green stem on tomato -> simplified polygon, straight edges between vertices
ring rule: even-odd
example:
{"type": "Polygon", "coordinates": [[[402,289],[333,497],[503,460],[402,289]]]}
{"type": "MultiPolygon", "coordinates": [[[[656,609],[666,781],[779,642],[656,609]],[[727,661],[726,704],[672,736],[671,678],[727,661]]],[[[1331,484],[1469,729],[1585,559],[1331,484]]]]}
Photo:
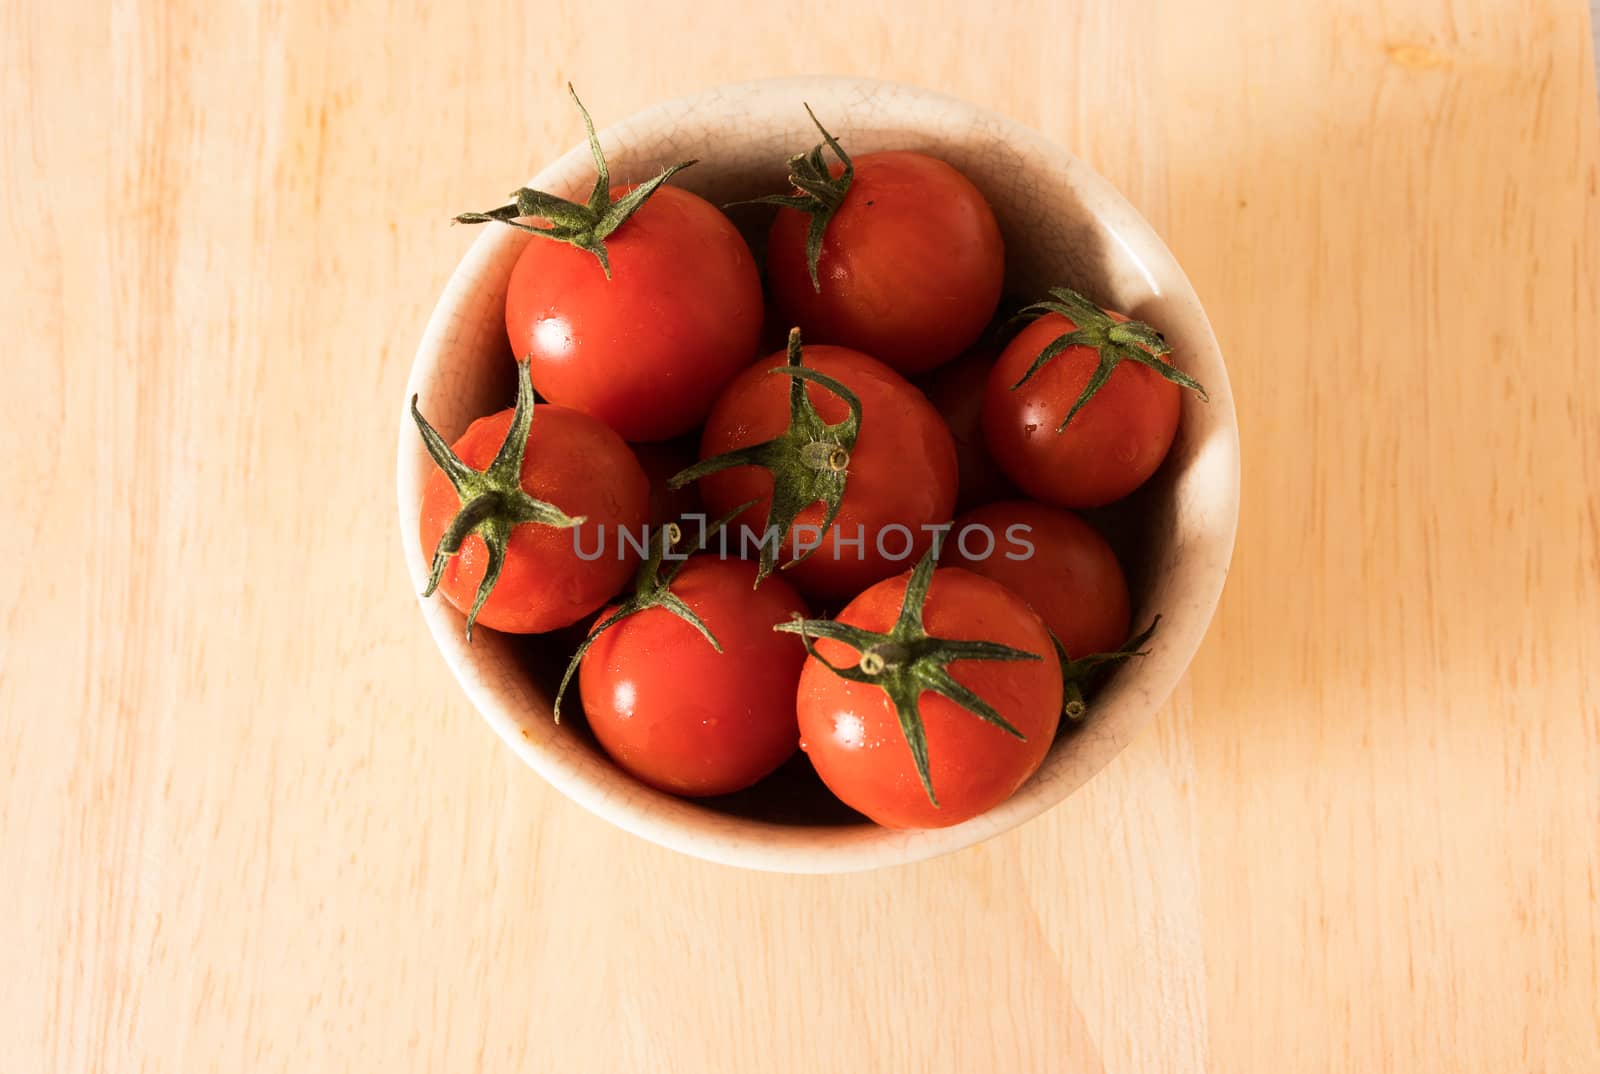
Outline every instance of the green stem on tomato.
{"type": "Polygon", "coordinates": [[[1148,651],[1142,648],[1154,634],[1161,619],[1159,613],[1144,631],[1133,637],[1120,648],[1111,652],[1090,654],[1074,659],[1069,656],[1059,639],[1051,631],[1051,636],[1061,668],[1063,683],[1063,716],[1070,721],[1079,721],[1087,716],[1085,693],[1101,670],[1109,665],[1123,662],[1131,657],[1148,655],[1148,651]]]}
{"type": "Polygon", "coordinates": [[[807,153],[796,154],[788,159],[789,181],[797,193],[785,195],[770,195],[734,204],[767,204],[794,209],[809,215],[806,249],[808,271],[815,291],[821,293],[819,261],[827,227],[847,194],[854,176],[854,163],[836,139],[822,125],[807,103],[804,108],[824,140],[807,153]],[[842,166],[841,175],[833,176],[824,156],[824,147],[831,150],[842,166]]]}
{"type": "Polygon", "coordinates": [[[1118,365],[1125,361],[1131,361],[1151,369],[1166,379],[1196,393],[1203,401],[1208,399],[1205,388],[1164,358],[1172,353],[1161,332],[1139,321],[1118,321],[1083,295],[1064,287],[1050,289],[1050,298],[1027,306],[1012,319],[1012,323],[1027,322],[1052,313],[1065,317],[1074,326],[1045,346],[1011,390],[1019,389],[1050,361],[1072,347],[1083,346],[1097,350],[1098,363],[1088,382],[1055,432],[1063,432],[1073,418],[1104,386],[1118,365]]]}
{"type": "Polygon", "coordinates": [[[1022,741],[1026,737],[1003,717],[992,706],[952,676],[947,665],[957,660],[1021,661],[1042,659],[1036,654],[988,641],[943,639],[927,634],[922,617],[936,562],[936,549],[930,549],[917,564],[907,585],[899,616],[889,632],[875,632],[827,619],[798,619],[775,626],[775,630],[799,635],[809,654],[839,678],[879,687],[891,700],[925,793],[936,808],[939,804],[931,779],[925,729],[919,706],[920,695],[931,690],[1022,741]],[[823,638],[848,644],[861,654],[853,667],[832,664],[815,649],[814,638],[823,638]]]}
{"type": "MultiPolygon", "coordinates": [[[[613,613],[597,622],[574,652],[566,667],[552,706],[553,720],[559,724],[563,698],[572,678],[589,650],[602,634],[628,617],[651,608],[661,608],[679,617],[697,630],[718,654],[723,652],[721,644],[704,622],[681,598],[671,591],[672,584],[692,553],[681,555],[672,567],[663,573],[662,564],[671,550],[682,537],[681,527],[674,523],[670,523],[658,530],[653,538],[650,553],[636,573],[634,591],[613,613]]],[[[711,539],[734,517],[753,504],[747,502],[711,524],[700,536],[697,551],[705,549],[711,539]]]]}
{"type": "MultiPolygon", "coordinates": [[[[788,337],[787,362],[768,371],[791,378],[789,426],[773,440],[741,448],[700,461],[668,479],[669,488],[676,489],[708,475],[739,466],[753,465],[769,470],[773,477],[773,493],[766,520],[766,533],[777,532],[777,541],[762,540],[756,585],[760,584],[774,569],[778,550],[798,515],[813,503],[822,502],[827,510],[819,531],[826,532],[840,511],[847,484],[850,457],[858,437],[862,413],[860,398],[840,381],[804,367],[800,329],[794,327],[788,337]],[[843,400],[850,411],[842,421],[831,425],[823,420],[808,396],[807,383],[815,383],[843,400]]],[[[813,545],[798,558],[803,560],[816,549],[813,545]]]]}
{"type": "Polygon", "coordinates": [[[517,397],[511,425],[494,459],[485,470],[476,470],[464,463],[419,412],[417,395],[412,397],[411,412],[428,452],[455,489],[462,506],[445,529],[434,552],[425,597],[435,593],[449,560],[458,553],[469,536],[478,535],[485,543],[488,555],[486,570],[466,620],[465,635],[470,642],[476,618],[502,574],[510,535],[515,526],[529,523],[569,529],[585,521],[584,516],[571,516],[552,504],[529,496],[521,487],[521,474],[535,407],[527,358],[517,364],[517,397]]]}
{"type": "Polygon", "coordinates": [[[543,238],[567,243],[596,256],[608,280],[612,274],[605,240],[633,215],[661,185],[679,171],[698,162],[690,160],[675,164],[616,200],[612,200],[609,168],[598,141],[592,119],[569,82],[568,90],[581,113],[596,171],[596,179],[586,202],[580,204],[546,192],[524,187],[512,193],[513,203],[485,212],[470,212],[457,215],[453,220],[458,223],[503,223],[543,238]],[[525,218],[539,218],[548,222],[543,225],[523,222],[525,218]]]}

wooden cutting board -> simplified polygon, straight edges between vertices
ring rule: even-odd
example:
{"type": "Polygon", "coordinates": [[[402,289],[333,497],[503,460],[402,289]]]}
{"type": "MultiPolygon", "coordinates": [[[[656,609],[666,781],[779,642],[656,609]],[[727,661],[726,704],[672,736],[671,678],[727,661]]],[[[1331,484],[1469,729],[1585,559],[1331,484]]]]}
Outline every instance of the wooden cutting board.
{"type": "Polygon", "coordinates": [[[0,323],[5,330],[0,482],[0,1028],[5,1070],[28,1071],[1102,1071],[1594,1071],[1600,1052],[1600,197],[1595,78],[1584,2],[928,3],[891,15],[858,2],[436,5],[4,3],[0,8],[0,323]],[[392,462],[397,402],[424,318],[472,232],[445,226],[450,212],[491,202],[580,135],[561,88],[573,79],[601,123],[718,81],[820,70],[921,82],[1005,112],[1072,147],[1119,186],[1167,238],[1207,305],[1232,373],[1243,432],[1245,498],[1233,578],[1194,670],[1149,731],[1071,801],[1020,831],[947,859],[873,875],[795,880],[703,865],[616,832],[552,792],[497,743],[453,684],[414,611],[394,532],[392,462]]]}

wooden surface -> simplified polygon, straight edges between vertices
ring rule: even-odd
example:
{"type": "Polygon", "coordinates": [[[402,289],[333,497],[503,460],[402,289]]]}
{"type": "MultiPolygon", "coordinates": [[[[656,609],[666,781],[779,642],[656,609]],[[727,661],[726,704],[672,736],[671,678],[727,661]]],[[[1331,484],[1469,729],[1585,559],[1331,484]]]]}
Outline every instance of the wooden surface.
{"type": "Polygon", "coordinates": [[[0,1067],[8,1071],[1117,1071],[1585,1071],[1600,1064],[1600,310],[1600,208],[1595,83],[1585,2],[929,4],[918,18],[889,20],[858,3],[477,6],[80,4],[4,0],[0,17],[0,317],[5,328],[0,530],[0,1067]],[[601,122],[718,81],[819,69],[923,82],[1004,111],[1070,145],[1122,188],[1167,237],[1208,307],[1233,375],[1245,448],[1245,500],[1234,574],[1194,671],[1153,727],[1087,788],[1037,823],[961,855],[877,875],[795,880],[701,865],[612,830],[550,791],[496,742],[451,682],[412,605],[392,520],[393,419],[415,340],[469,233],[443,224],[449,212],[490,202],[580,135],[559,88],[572,78],[601,122]]]}

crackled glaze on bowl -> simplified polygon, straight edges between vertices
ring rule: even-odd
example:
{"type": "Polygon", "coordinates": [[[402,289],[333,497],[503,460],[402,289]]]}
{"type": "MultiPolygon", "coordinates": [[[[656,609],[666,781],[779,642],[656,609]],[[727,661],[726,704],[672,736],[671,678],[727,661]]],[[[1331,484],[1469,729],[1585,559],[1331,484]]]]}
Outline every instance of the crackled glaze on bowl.
{"type": "MultiPolygon", "coordinates": [[[[779,824],[722,812],[655,792],[625,775],[573,729],[550,721],[548,691],[526,670],[524,647],[540,643],[483,631],[468,645],[460,615],[440,598],[421,600],[422,613],[445,659],[478,711],[523,760],[574,801],[636,835],[705,859],[752,868],[796,872],[842,872],[915,861],[971,845],[1032,818],[1065,798],[1106,764],[1148,722],[1179,681],[1207,629],[1228,570],[1237,516],[1239,476],[1235,414],[1223,362],[1199,301],[1170,253],[1132,206],[1082,162],[1027,128],[963,102],[912,87],[855,79],[805,78],[735,84],[658,106],[600,132],[616,180],[644,178],[675,160],[701,160],[673,180],[719,204],[783,188],[786,156],[816,141],[801,103],[808,101],[852,153],[895,148],[921,149],[955,164],[982,189],[993,205],[1008,243],[1008,291],[1032,297],[1062,282],[1160,327],[1174,347],[1177,362],[1209,388],[1209,404],[1184,394],[1181,431],[1162,472],[1136,497],[1145,541],[1129,564],[1138,616],[1163,615],[1149,655],[1124,667],[1096,698],[1086,725],[1058,739],[1037,775],[1009,802],[962,825],[934,831],[891,831],[866,824],[834,826],[779,824]]],[[[473,419],[508,405],[513,385],[502,312],[511,268],[528,236],[507,227],[484,228],[448,283],[426,328],[406,390],[449,440],[473,419]]],[[[417,525],[422,485],[431,465],[405,409],[400,424],[398,479],[400,527],[410,576],[419,593],[428,573],[417,525]]],[[[593,177],[587,148],[577,146],[535,177],[531,185],[582,200],[593,177]]]]}

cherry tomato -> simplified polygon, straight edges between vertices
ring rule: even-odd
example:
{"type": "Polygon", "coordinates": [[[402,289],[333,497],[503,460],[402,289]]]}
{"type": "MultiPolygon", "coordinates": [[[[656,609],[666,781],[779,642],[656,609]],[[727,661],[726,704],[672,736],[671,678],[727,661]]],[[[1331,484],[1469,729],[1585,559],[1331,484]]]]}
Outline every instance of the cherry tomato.
{"type": "MultiPolygon", "coordinates": [[[[1004,244],[993,211],[977,188],[951,165],[922,153],[893,151],[865,154],[854,159],[850,184],[827,225],[817,269],[820,292],[814,287],[807,258],[807,235],[812,217],[798,208],[780,208],[771,226],[766,260],[769,286],[788,323],[798,324],[810,340],[847,346],[868,353],[908,376],[923,372],[952,359],[979,337],[998,306],[1004,273],[1004,244]]],[[[844,166],[836,163],[830,171],[838,178],[844,166]]]]}
{"type": "Polygon", "coordinates": [[[982,506],[958,517],[944,548],[943,561],[990,578],[1026,599],[1060,641],[1070,659],[1114,651],[1127,641],[1130,624],[1130,601],[1126,580],[1112,547],[1090,525],[1070,512],[1027,501],[1008,501],[982,506]]]}
{"type": "MultiPolygon", "coordinates": [[[[952,677],[987,703],[1025,737],[1020,740],[946,697],[927,690],[917,700],[926,739],[930,779],[939,803],[934,806],[921,781],[890,695],[876,685],[841,678],[814,656],[807,659],[797,693],[801,746],[825,783],[844,802],[880,824],[897,828],[945,827],[970,819],[1004,802],[1039,768],[1052,742],[1063,706],[1060,666],[1046,627],[1021,597],[995,582],[959,568],[935,569],[922,615],[926,634],[941,639],[994,642],[1039,656],[1031,661],[955,660],[947,666],[952,677]]],[[[838,622],[876,632],[888,632],[899,618],[910,574],[878,583],[857,597],[837,617],[838,622]]],[[[846,643],[824,638],[814,642],[818,655],[838,667],[858,667],[862,655],[846,643]]]]}
{"type": "MultiPolygon", "coordinates": [[[[856,351],[840,347],[805,345],[802,352],[805,367],[835,379],[857,394],[862,406],[859,434],[846,468],[847,482],[838,516],[810,555],[784,571],[785,578],[814,600],[843,602],[873,583],[904,570],[932,544],[933,527],[951,520],[956,490],[956,457],[950,434],[934,407],[915,387],[884,364],[856,351]]],[[[786,355],[777,353],[754,364],[732,382],[715,403],[701,437],[701,459],[773,439],[789,428],[790,377],[768,371],[786,364],[786,355]]],[[[755,501],[728,527],[729,550],[761,538],[773,495],[773,474],[756,466],[740,466],[701,478],[702,495],[711,516],[720,516],[745,503],[755,501]]],[[[780,560],[793,561],[797,541],[804,548],[826,515],[820,501],[803,510],[783,542],[780,560]]],[[[809,383],[806,394],[824,422],[837,423],[847,418],[849,406],[825,387],[809,383]]]]}
{"type": "MultiPolygon", "coordinates": [[[[1013,389],[1045,347],[1077,326],[1065,317],[1051,312],[1030,323],[1004,350],[991,371],[984,397],[982,420],[986,441],[995,460],[1009,477],[1031,497],[1059,506],[1079,508],[1104,505],[1130,494],[1156,471],[1165,457],[1176,433],[1180,408],[1179,387],[1147,366],[1126,360],[1117,365],[1104,385],[1071,419],[1064,430],[1057,431],[1098,367],[1099,356],[1095,348],[1073,345],[1041,366],[1021,387],[1013,389]]],[[[1129,318],[1111,312],[1111,319],[1125,324],[1129,318]]]]}
{"type": "Polygon", "coordinates": [[[981,418],[985,391],[990,371],[997,357],[997,349],[981,343],[957,359],[937,369],[920,384],[951,430],[956,449],[959,475],[956,510],[960,511],[1014,495],[1016,488],[990,454],[983,435],[981,418]]]}
{"type": "MultiPolygon", "coordinates": [[[[806,613],[805,604],[791,586],[775,576],[756,588],[754,563],[699,554],[685,562],[669,587],[703,622],[723,648],[720,655],[693,625],[663,607],[652,607],[623,618],[597,636],[579,667],[582,706],[597,740],[618,765],[642,781],[661,790],[687,797],[726,794],[747,787],[773,771],[795,752],[798,738],[794,692],[806,655],[800,638],[772,630],[774,625],[806,613]]],[[[600,616],[601,622],[616,609],[608,607],[600,616]]]]}
{"type": "MultiPolygon", "coordinates": [[[[588,520],[576,528],[560,528],[529,522],[510,529],[502,574],[477,616],[479,624],[510,633],[537,633],[568,625],[594,611],[629,580],[640,557],[619,552],[616,541],[621,527],[639,535],[646,522],[650,485],[628,445],[606,425],[582,413],[555,405],[536,406],[526,442],[520,481],[524,493],[588,520]],[[590,552],[604,539],[604,554],[587,561],[576,550],[590,552]]],[[[487,568],[489,550],[480,536],[472,534],[444,569],[438,588],[455,608],[468,613],[487,568]]],[[[420,530],[423,553],[431,557],[448,525],[461,509],[461,499],[443,472],[436,468],[429,476],[423,491],[420,530]]],[[[511,428],[514,411],[509,409],[474,421],[451,448],[469,468],[488,468],[511,428]]]]}
{"type": "MultiPolygon", "coordinates": [[[[717,207],[685,189],[663,184],[604,242],[612,272],[609,280],[595,254],[566,243],[535,237],[528,242],[513,268],[506,303],[506,326],[514,355],[531,358],[533,383],[542,397],[598,417],[629,440],[664,440],[699,425],[719,390],[756,355],[764,310],[756,264],[741,234],[717,207]]],[[[618,188],[612,195],[619,200],[630,188],[618,188]]]]}

